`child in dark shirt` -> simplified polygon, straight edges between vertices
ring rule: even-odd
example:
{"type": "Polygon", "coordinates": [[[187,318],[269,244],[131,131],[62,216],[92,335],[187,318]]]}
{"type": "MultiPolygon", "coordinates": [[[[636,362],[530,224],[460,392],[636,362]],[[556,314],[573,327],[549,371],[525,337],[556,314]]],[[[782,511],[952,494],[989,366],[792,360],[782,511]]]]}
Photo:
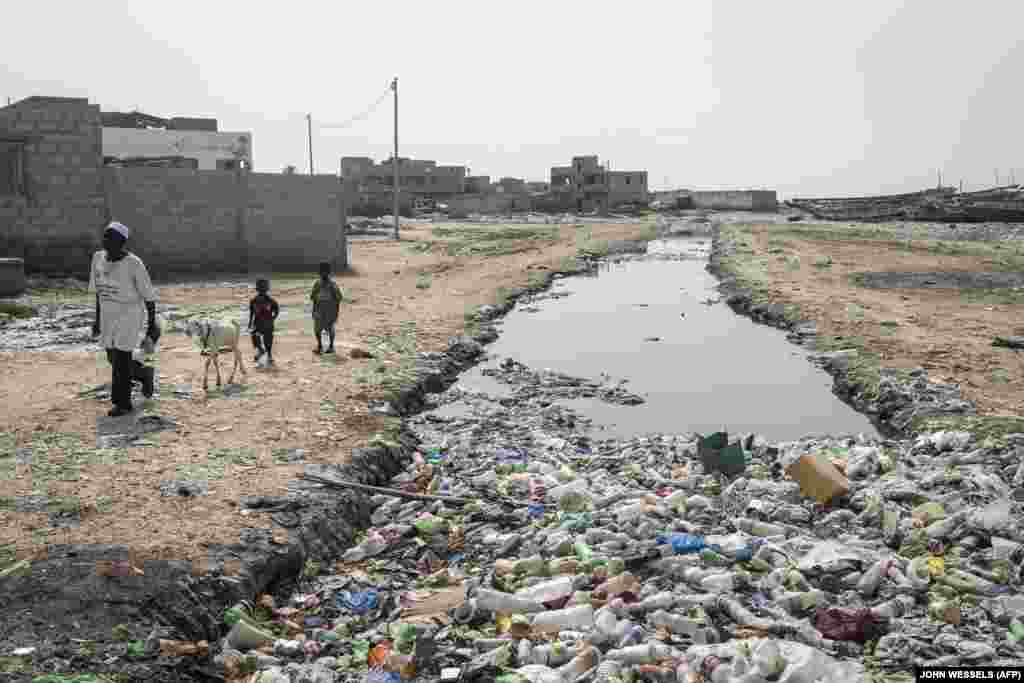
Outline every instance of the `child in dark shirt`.
{"type": "Polygon", "coordinates": [[[272,348],[273,343],[274,323],[279,314],[279,307],[277,302],[269,296],[270,281],[261,279],[256,282],[257,295],[250,301],[250,311],[249,328],[252,332],[252,341],[257,354],[255,359],[257,363],[261,356],[266,352],[268,365],[273,365],[272,348]]]}

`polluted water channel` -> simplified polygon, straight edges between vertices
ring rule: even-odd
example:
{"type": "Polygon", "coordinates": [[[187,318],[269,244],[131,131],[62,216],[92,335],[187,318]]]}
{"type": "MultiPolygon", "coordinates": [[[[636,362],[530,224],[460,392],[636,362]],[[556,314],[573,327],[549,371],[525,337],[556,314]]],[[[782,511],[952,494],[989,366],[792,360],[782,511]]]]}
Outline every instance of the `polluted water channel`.
{"type": "MultiPolygon", "coordinates": [[[[543,370],[617,384],[645,400],[639,405],[623,405],[594,398],[569,398],[558,402],[592,421],[594,430],[619,438],[666,431],[757,433],[771,440],[795,439],[808,434],[879,435],[869,420],[834,396],[831,376],[807,360],[808,352],[788,342],[783,332],[757,324],[734,313],[719,297],[716,279],[705,270],[710,246],[709,238],[683,237],[651,241],[645,254],[614,257],[589,276],[558,279],[550,292],[522,301],[501,323],[501,337],[488,348],[488,360],[463,375],[457,386],[471,394],[478,392],[498,397],[511,395],[508,387],[488,376],[509,359],[537,371],[543,370]]],[[[440,418],[467,415],[470,404],[458,399],[437,409],[440,418]]]]}

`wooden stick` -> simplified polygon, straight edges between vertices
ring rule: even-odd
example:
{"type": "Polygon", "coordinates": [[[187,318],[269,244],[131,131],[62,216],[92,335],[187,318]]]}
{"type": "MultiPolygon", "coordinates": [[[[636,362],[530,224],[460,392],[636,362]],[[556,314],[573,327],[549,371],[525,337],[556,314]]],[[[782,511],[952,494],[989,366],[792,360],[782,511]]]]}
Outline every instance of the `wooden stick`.
{"type": "Polygon", "coordinates": [[[457,505],[465,505],[476,502],[470,498],[457,498],[453,496],[433,496],[429,494],[411,494],[395,488],[387,488],[337,479],[330,479],[326,477],[320,477],[313,474],[303,474],[301,478],[341,488],[353,488],[357,490],[364,490],[368,493],[407,499],[411,501],[440,501],[457,505]]]}
{"type": "MultiPolygon", "coordinates": [[[[387,488],[349,481],[318,476],[314,474],[302,474],[301,478],[331,486],[336,486],[340,488],[353,488],[357,490],[363,490],[370,494],[379,494],[383,496],[392,496],[396,498],[402,498],[412,501],[439,501],[453,505],[467,505],[471,503],[479,503],[481,499],[467,498],[461,498],[454,496],[434,496],[430,494],[411,494],[395,488],[387,488]]],[[[491,500],[508,505],[524,508],[530,504],[496,496],[482,500],[491,500]]],[[[543,507],[548,508],[555,507],[549,503],[543,507]]]]}

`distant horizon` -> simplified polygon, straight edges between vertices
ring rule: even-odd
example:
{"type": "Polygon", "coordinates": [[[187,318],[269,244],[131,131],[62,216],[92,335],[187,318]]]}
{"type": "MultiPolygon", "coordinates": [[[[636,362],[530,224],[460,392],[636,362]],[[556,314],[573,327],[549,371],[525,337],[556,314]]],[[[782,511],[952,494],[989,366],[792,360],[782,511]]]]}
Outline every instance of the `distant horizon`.
{"type": "Polygon", "coordinates": [[[88,98],[108,111],[140,111],[169,116],[213,116],[223,130],[252,132],[254,161],[258,172],[308,171],[307,114],[312,115],[314,171],[337,174],[342,156],[388,157],[393,150],[394,104],[390,83],[398,77],[399,155],[470,167],[474,174],[547,181],[550,167],[568,163],[573,155],[596,154],[614,170],[647,170],[650,188],[774,189],[782,197],[866,196],[905,193],[935,186],[940,172],[945,183],[973,191],[1003,183],[1012,173],[1024,180],[1024,101],[1017,95],[1024,66],[1024,3],[981,0],[968,8],[948,0],[865,0],[859,3],[696,1],[684,5],[640,2],[609,12],[576,3],[524,1],[494,25],[480,24],[481,5],[463,0],[444,0],[440,6],[406,2],[349,7],[299,3],[283,13],[273,6],[247,5],[242,15],[233,5],[181,0],[173,11],[117,0],[100,5],[61,4],[56,22],[52,6],[38,3],[18,7],[20,26],[45,26],[48,48],[40,51],[38,30],[13,31],[0,44],[0,101],[37,94],[88,98]],[[110,39],[97,40],[81,27],[99,25],[110,39]]]}

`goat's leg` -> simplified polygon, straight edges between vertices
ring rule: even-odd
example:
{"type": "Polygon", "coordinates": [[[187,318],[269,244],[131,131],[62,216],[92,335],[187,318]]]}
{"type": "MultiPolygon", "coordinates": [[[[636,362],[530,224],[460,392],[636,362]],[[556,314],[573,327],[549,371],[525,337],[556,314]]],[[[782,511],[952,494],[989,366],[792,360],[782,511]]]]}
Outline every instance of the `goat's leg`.
{"type": "Polygon", "coordinates": [[[219,349],[213,353],[213,362],[216,373],[217,380],[217,384],[218,388],[222,386],[222,380],[220,371],[219,366],[219,349]]]}
{"type": "Polygon", "coordinates": [[[203,383],[203,387],[204,391],[208,390],[208,373],[211,360],[210,356],[208,354],[204,361],[203,383]]]}
{"type": "Polygon", "coordinates": [[[247,372],[245,368],[243,358],[239,346],[236,344],[234,351],[237,365],[241,369],[243,378],[247,376],[247,372]]]}

